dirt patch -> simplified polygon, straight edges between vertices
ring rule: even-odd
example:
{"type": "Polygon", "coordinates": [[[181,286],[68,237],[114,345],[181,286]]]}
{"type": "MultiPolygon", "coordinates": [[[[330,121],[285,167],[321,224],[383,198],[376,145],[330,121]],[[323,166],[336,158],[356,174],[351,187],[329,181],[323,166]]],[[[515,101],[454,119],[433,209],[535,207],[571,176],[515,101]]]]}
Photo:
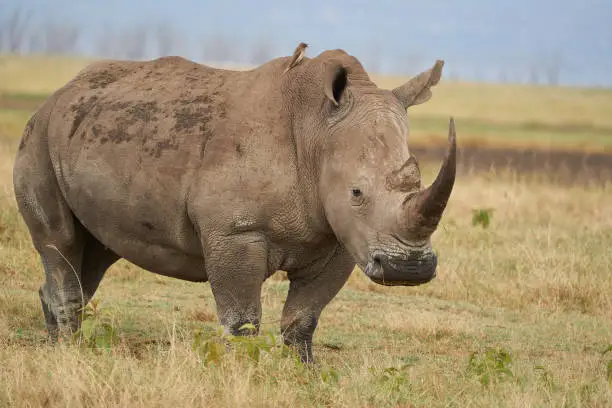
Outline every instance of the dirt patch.
{"type": "MultiPolygon", "coordinates": [[[[566,184],[578,184],[593,183],[602,184],[612,181],[612,153],[602,153],[529,148],[504,148],[468,146],[464,148],[458,148],[458,173],[480,172],[493,170],[514,172],[518,174],[535,174],[552,182],[558,182],[566,184]]],[[[428,147],[418,146],[410,148],[420,161],[440,161],[444,158],[446,147],[428,147]]]]}

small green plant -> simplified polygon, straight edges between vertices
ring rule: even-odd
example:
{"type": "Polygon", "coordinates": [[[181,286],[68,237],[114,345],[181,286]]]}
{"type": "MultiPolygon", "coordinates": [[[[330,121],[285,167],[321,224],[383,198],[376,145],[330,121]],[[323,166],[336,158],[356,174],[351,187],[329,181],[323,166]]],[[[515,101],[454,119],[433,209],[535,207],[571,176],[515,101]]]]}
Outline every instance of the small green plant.
{"type": "Polygon", "coordinates": [[[198,354],[202,360],[205,366],[212,364],[218,364],[225,352],[225,344],[223,341],[223,327],[220,327],[213,331],[209,329],[196,330],[194,334],[194,340],[192,344],[192,350],[198,354]]]}
{"type": "Polygon", "coordinates": [[[79,318],[81,321],[81,326],[74,335],[73,340],[79,344],[92,349],[110,349],[117,343],[117,337],[114,325],[114,319],[112,311],[108,309],[100,307],[98,299],[92,299],[86,307],[80,311],[79,318]]]}
{"type": "Polygon", "coordinates": [[[502,348],[488,348],[483,352],[476,352],[471,354],[468,361],[468,372],[479,376],[480,381],[483,386],[488,386],[489,384],[497,382],[509,377],[513,377],[513,374],[509,367],[512,362],[512,359],[509,353],[502,348]]]}
{"type": "MultiPolygon", "coordinates": [[[[286,346],[277,340],[276,336],[270,331],[265,335],[237,336],[225,333],[222,326],[215,329],[206,328],[208,329],[197,330],[194,335],[194,340],[192,344],[192,350],[199,354],[205,366],[212,364],[218,364],[226,354],[229,348],[233,347],[238,355],[244,355],[253,361],[258,362],[263,354],[269,354],[274,350],[281,349],[282,353],[286,353],[286,346]]],[[[238,329],[241,331],[256,331],[256,327],[251,324],[245,324],[238,329]]]]}
{"type": "Polygon", "coordinates": [[[411,387],[410,386],[408,374],[408,369],[412,364],[405,364],[400,367],[388,367],[383,369],[379,372],[375,369],[370,369],[370,372],[377,376],[377,382],[384,388],[393,393],[399,393],[402,389],[411,387]]]}
{"type": "MultiPolygon", "coordinates": [[[[246,354],[251,359],[254,361],[259,361],[261,356],[262,352],[269,353],[274,346],[276,346],[276,339],[271,332],[268,336],[239,336],[227,335],[226,340],[235,347],[238,353],[246,354]]],[[[248,327],[242,326],[240,330],[247,329],[251,329],[248,327]]]]}
{"type": "Polygon", "coordinates": [[[494,209],[490,208],[484,209],[472,209],[472,225],[474,226],[481,225],[483,229],[488,227],[490,224],[492,216],[494,209]]]}
{"type": "Polygon", "coordinates": [[[536,365],[534,369],[538,376],[538,380],[543,387],[549,390],[556,390],[557,388],[556,384],[555,384],[553,375],[551,371],[545,367],[541,365],[536,365]]]}
{"type": "MultiPolygon", "coordinates": [[[[612,358],[607,361],[606,366],[606,374],[609,385],[612,386],[612,358]]],[[[602,352],[602,356],[605,356],[607,353],[612,352],[612,344],[611,344],[602,352]]]]}
{"type": "Polygon", "coordinates": [[[407,367],[416,365],[416,363],[418,363],[420,359],[419,356],[415,355],[406,355],[408,356],[401,357],[400,360],[404,363],[403,367],[407,367]]]}
{"type": "Polygon", "coordinates": [[[329,367],[324,369],[320,371],[320,376],[323,382],[330,385],[334,385],[338,383],[340,378],[340,376],[337,370],[331,367],[329,367]]]}

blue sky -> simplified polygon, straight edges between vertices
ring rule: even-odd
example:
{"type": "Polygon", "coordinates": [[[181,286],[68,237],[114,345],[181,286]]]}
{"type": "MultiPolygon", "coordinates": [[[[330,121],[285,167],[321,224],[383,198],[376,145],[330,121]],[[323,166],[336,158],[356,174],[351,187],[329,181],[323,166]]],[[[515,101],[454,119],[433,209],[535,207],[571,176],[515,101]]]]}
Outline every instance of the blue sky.
{"type": "Polygon", "coordinates": [[[242,1],[235,0],[217,1],[176,0],[172,1],[116,0],[0,0],[0,15],[10,9],[19,6],[33,10],[33,21],[39,23],[50,20],[65,24],[79,25],[81,33],[79,43],[80,53],[95,54],[103,33],[119,33],[130,27],[163,23],[171,25],[179,33],[180,43],[172,51],[192,59],[203,60],[203,39],[220,34],[232,40],[232,58],[244,63],[255,42],[266,42],[273,56],[289,55],[300,40],[310,43],[309,55],[315,55],[324,49],[343,48],[360,59],[367,68],[385,72],[414,73],[429,66],[437,58],[446,59],[446,75],[471,80],[498,80],[525,81],[534,75],[543,81],[554,66],[558,68],[560,83],[571,85],[602,86],[612,87],[612,0],[519,0],[509,1],[475,0],[400,1],[382,0],[242,1]]]}

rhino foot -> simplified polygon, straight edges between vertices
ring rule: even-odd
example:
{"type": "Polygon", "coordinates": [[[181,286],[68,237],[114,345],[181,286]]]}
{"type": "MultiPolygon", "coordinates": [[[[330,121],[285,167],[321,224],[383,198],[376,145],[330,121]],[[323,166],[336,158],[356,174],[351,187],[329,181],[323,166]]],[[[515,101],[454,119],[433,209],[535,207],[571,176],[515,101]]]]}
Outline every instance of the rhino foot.
{"type": "Polygon", "coordinates": [[[43,285],[39,290],[39,294],[41,302],[47,330],[48,334],[48,337],[51,342],[57,342],[59,333],[57,320],[55,316],[51,311],[49,304],[45,298],[43,285]]]}
{"type": "Polygon", "coordinates": [[[284,344],[296,351],[299,356],[302,363],[309,364],[315,363],[312,350],[312,338],[317,325],[317,318],[309,314],[302,314],[299,318],[295,320],[281,329],[283,334],[284,344]]]}
{"type": "Polygon", "coordinates": [[[288,347],[295,351],[299,357],[302,363],[311,366],[318,366],[313,356],[312,347],[312,342],[294,342],[290,340],[285,339],[284,344],[288,347]]]}

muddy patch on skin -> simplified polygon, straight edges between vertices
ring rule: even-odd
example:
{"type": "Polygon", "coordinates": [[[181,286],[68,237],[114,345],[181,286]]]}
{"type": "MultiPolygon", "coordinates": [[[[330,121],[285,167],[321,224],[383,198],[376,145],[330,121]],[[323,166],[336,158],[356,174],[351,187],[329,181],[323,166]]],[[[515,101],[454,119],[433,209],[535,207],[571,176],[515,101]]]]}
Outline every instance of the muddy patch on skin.
{"type": "Polygon", "coordinates": [[[71,106],[71,110],[75,115],[69,137],[71,140],[74,136],[78,128],[87,115],[96,107],[96,115],[100,113],[101,108],[98,104],[98,97],[95,95],[86,100],[82,96],[79,101],[71,106]]]}

